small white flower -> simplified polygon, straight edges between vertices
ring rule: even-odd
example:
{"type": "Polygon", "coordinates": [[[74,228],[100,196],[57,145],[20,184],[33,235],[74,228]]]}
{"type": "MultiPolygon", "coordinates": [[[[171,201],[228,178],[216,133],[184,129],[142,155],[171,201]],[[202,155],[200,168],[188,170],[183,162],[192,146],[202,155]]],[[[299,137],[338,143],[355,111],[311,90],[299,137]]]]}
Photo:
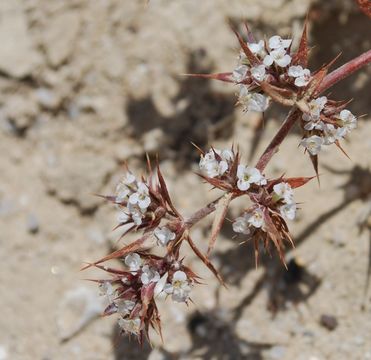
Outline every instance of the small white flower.
{"type": "Polygon", "coordinates": [[[328,145],[332,144],[337,140],[341,139],[343,136],[344,135],[342,129],[344,128],[335,128],[334,125],[325,123],[323,123],[323,129],[322,127],[323,135],[324,145],[328,145]]]}
{"type": "Polygon", "coordinates": [[[234,69],[232,76],[235,82],[238,83],[244,80],[245,79],[247,74],[248,68],[246,65],[241,65],[234,69]]]}
{"type": "Polygon", "coordinates": [[[286,53],[285,49],[281,48],[278,48],[278,49],[271,51],[269,55],[266,55],[263,61],[264,65],[268,67],[272,65],[274,63],[281,67],[285,67],[289,65],[291,62],[291,56],[287,54],[286,53]]]}
{"type": "Polygon", "coordinates": [[[314,135],[308,138],[303,138],[305,139],[301,140],[300,145],[301,145],[307,149],[310,154],[314,156],[318,154],[320,152],[321,148],[321,147],[324,143],[323,138],[316,135],[314,135]]]}
{"type": "Polygon", "coordinates": [[[345,109],[341,111],[338,118],[339,118],[341,126],[345,128],[346,130],[350,131],[356,128],[357,126],[357,119],[349,110],[345,109]]]}
{"type": "Polygon", "coordinates": [[[162,246],[166,246],[167,245],[169,241],[171,241],[175,239],[176,235],[175,233],[170,231],[167,227],[165,227],[159,228],[159,227],[154,230],[154,234],[158,241],[158,244],[162,246]]]}
{"type": "Polygon", "coordinates": [[[124,176],[122,180],[125,185],[129,185],[134,183],[136,180],[136,178],[129,170],[124,176]]]}
{"type": "Polygon", "coordinates": [[[292,39],[282,39],[280,36],[276,35],[274,36],[273,36],[269,39],[268,44],[271,50],[272,49],[280,49],[280,48],[284,49],[288,48],[291,44],[292,43],[292,39]]]}
{"type": "Polygon", "coordinates": [[[139,318],[129,319],[119,318],[118,323],[122,330],[126,331],[125,332],[133,334],[138,335],[140,330],[141,322],[139,318]]]}
{"type": "Polygon", "coordinates": [[[99,284],[100,295],[110,297],[114,294],[114,289],[112,285],[109,281],[105,281],[99,284]]]}
{"type": "Polygon", "coordinates": [[[323,110],[327,102],[327,96],[323,96],[312,100],[308,105],[309,105],[309,114],[305,113],[302,115],[303,120],[308,121],[315,120],[319,119],[321,111],[323,110]]]}
{"type": "Polygon", "coordinates": [[[129,315],[131,311],[134,308],[135,304],[136,303],[130,300],[120,299],[116,299],[114,302],[117,308],[117,312],[124,316],[127,315],[129,315]]]}
{"type": "Polygon", "coordinates": [[[240,104],[244,106],[244,110],[249,111],[263,112],[268,108],[269,104],[269,98],[265,95],[253,92],[249,92],[247,87],[242,85],[240,89],[238,100],[240,104]]]}
{"type": "Polygon", "coordinates": [[[147,209],[151,202],[151,200],[149,196],[149,191],[147,185],[139,181],[137,191],[131,195],[130,195],[129,199],[129,203],[133,204],[133,205],[137,204],[141,209],[147,209]]]}
{"type": "Polygon", "coordinates": [[[293,191],[291,187],[288,183],[284,182],[282,182],[273,186],[273,190],[276,195],[286,203],[288,204],[293,202],[293,191]]]}
{"type": "Polygon", "coordinates": [[[295,218],[296,212],[296,203],[291,203],[283,205],[280,208],[280,212],[281,214],[285,219],[292,220],[295,218]]]}
{"type": "Polygon", "coordinates": [[[262,228],[264,224],[264,215],[263,211],[259,208],[258,208],[253,211],[254,212],[247,213],[248,217],[248,223],[255,227],[256,228],[262,228]]]}
{"type": "Polygon", "coordinates": [[[252,53],[258,56],[263,57],[266,55],[265,46],[264,47],[264,42],[265,41],[261,40],[257,43],[249,43],[247,44],[252,53]]]}
{"type": "Polygon", "coordinates": [[[135,272],[139,270],[141,266],[142,262],[142,260],[138,253],[131,253],[133,254],[129,254],[126,256],[124,261],[126,265],[130,268],[130,271],[135,272]]]}
{"type": "Polygon", "coordinates": [[[239,164],[237,170],[237,178],[238,176],[237,187],[242,191],[244,191],[249,189],[251,184],[259,184],[263,181],[264,183],[264,177],[263,177],[258,169],[246,166],[239,164]]]}
{"type": "Polygon", "coordinates": [[[207,175],[212,178],[216,177],[221,176],[228,170],[228,161],[233,160],[233,153],[229,150],[225,150],[221,151],[217,149],[212,149],[204,155],[201,155],[201,157],[199,165],[200,169],[206,171],[207,175]],[[215,153],[220,156],[221,160],[216,159],[215,153]]]}
{"type": "Polygon", "coordinates": [[[144,209],[140,209],[138,205],[134,205],[129,202],[127,206],[129,212],[134,224],[138,226],[142,224],[142,220],[144,216],[143,211],[145,211],[144,209]]]}
{"type": "Polygon", "coordinates": [[[301,87],[305,86],[309,83],[310,77],[310,70],[308,69],[303,69],[302,66],[298,65],[299,66],[290,66],[288,70],[288,75],[295,78],[294,84],[299,87],[301,87]]]}
{"type": "Polygon", "coordinates": [[[233,231],[237,233],[241,233],[247,235],[250,233],[249,225],[248,220],[249,217],[247,217],[245,212],[242,217],[240,217],[236,218],[232,225],[233,231]]]}
{"type": "Polygon", "coordinates": [[[186,273],[182,271],[178,270],[173,275],[172,284],[167,284],[164,289],[165,293],[172,294],[172,299],[177,302],[184,302],[188,299],[191,289],[190,285],[188,281],[186,273]]]}
{"type": "Polygon", "coordinates": [[[257,65],[259,66],[252,67],[250,71],[251,72],[251,76],[256,80],[260,82],[264,80],[266,76],[266,72],[265,67],[264,65],[257,65]]]}
{"type": "Polygon", "coordinates": [[[149,267],[148,265],[144,265],[142,268],[141,280],[144,285],[148,285],[151,282],[157,282],[160,280],[160,276],[158,272],[154,269],[149,267]]]}

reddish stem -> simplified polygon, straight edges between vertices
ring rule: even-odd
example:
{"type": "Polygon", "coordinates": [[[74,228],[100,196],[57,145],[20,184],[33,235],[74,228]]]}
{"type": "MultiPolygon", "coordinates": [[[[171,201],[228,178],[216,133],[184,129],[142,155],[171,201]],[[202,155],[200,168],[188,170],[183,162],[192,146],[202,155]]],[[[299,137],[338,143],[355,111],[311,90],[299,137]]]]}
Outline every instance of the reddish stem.
{"type": "Polygon", "coordinates": [[[256,168],[262,172],[265,168],[273,156],[278,150],[279,145],[281,144],[288,134],[295,123],[297,119],[300,112],[295,106],[290,111],[281,127],[277,133],[271,141],[264,152],[259,159],[257,163],[256,168]]]}
{"type": "Polygon", "coordinates": [[[325,77],[318,90],[318,94],[319,93],[323,92],[341,80],[349,76],[364,66],[371,63],[371,50],[366,52],[351,60],[329,74],[325,77]]]}

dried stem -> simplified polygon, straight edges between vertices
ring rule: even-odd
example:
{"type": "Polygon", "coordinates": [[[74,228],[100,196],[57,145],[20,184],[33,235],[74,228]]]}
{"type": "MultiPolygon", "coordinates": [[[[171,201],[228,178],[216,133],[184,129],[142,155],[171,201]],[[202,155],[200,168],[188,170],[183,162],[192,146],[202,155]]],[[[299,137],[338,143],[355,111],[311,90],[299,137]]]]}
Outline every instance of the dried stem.
{"type": "Polygon", "coordinates": [[[325,77],[323,81],[318,90],[318,94],[319,93],[323,92],[338,82],[345,78],[349,76],[361,68],[371,63],[371,50],[366,52],[351,60],[329,74],[325,77]]]}

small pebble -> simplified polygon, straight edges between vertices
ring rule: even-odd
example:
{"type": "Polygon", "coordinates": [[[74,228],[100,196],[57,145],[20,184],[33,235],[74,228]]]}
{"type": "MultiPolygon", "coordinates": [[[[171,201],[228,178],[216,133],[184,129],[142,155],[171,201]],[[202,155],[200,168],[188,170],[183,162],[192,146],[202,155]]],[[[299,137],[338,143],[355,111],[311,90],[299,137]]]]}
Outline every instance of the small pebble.
{"type": "Polygon", "coordinates": [[[320,324],[327,329],[331,331],[332,331],[338,326],[338,322],[335,316],[323,314],[320,319],[320,324]]]}
{"type": "Polygon", "coordinates": [[[39,222],[37,218],[34,214],[29,214],[27,218],[27,225],[26,223],[27,230],[29,233],[34,234],[38,233],[39,229],[39,222]]]}

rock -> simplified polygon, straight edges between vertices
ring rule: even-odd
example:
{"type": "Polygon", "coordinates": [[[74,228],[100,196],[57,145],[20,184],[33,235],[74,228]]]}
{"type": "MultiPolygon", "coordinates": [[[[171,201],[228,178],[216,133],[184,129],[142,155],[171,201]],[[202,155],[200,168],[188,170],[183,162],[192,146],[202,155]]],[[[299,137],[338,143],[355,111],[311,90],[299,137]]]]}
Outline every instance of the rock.
{"type": "Polygon", "coordinates": [[[1,45],[0,70],[12,77],[21,78],[31,74],[35,68],[40,62],[40,56],[36,51],[28,30],[26,17],[20,5],[20,2],[11,0],[4,0],[0,2],[0,12],[1,16],[0,21],[0,41],[1,45]]]}
{"type": "Polygon", "coordinates": [[[46,88],[38,88],[35,92],[35,94],[36,98],[41,106],[47,109],[54,110],[58,108],[60,104],[61,100],[54,91],[51,90],[46,88]]]}
{"type": "Polygon", "coordinates": [[[162,129],[158,128],[156,128],[151,130],[144,134],[143,139],[143,143],[145,152],[150,153],[158,152],[162,146],[163,147],[166,143],[166,137],[162,129]]]}
{"type": "Polygon", "coordinates": [[[27,218],[27,220],[26,227],[28,232],[32,234],[36,234],[39,230],[39,222],[37,218],[34,214],[29,214],[27,218]]]}
{"type": "Polygon", "coordinates": [[[273,346],[267,353],[268,358],[276,360],[285,358],[286,348],[286,347],[278,345],[277,346],[273,346]]]}
{"type": "Polygon", "coordinates": [[[80,27],[80,17],[78,12],[67,11],[65,12],[56,14],[54,17],[50,18],[46,26],[47,30],[44,35],[43,43],[47,56],[48,60],[52,66],[57,67],[66,61],[72,55],[80,27]]]}
{"type": "Polygon", "coordinates": [[[109,158],[95,153],[84,151],[80,149],[71,150],[69,151],[63,150],[59,158],[55,167],[48,167],[43,170],[42,176],[49,192],[56,195],[63,203],[69,203],[77,205],[82,212],[87,212],[95,209],[102,200],[98,197],[94,195],[100,193],[102,187],[110,173],[115,169],[115,162],[109,158]]]}
{"type": "Polygon", "coordinates": [[[99,296],[98,291],[84,287],[81,287],[71,290],[65,293],[58,307],[57,321],[58,337],[63,341],[68,340],[85,327],[95,318],[99,316],[104,311],[104,298],[99,296]]]}
{"type": "Polygon", "coordinates": [[[320,318],[320,324],[327,329],[331,331],[335,329],[338,325],[338,322],[335,316],[323,314],[320,318]]]}

